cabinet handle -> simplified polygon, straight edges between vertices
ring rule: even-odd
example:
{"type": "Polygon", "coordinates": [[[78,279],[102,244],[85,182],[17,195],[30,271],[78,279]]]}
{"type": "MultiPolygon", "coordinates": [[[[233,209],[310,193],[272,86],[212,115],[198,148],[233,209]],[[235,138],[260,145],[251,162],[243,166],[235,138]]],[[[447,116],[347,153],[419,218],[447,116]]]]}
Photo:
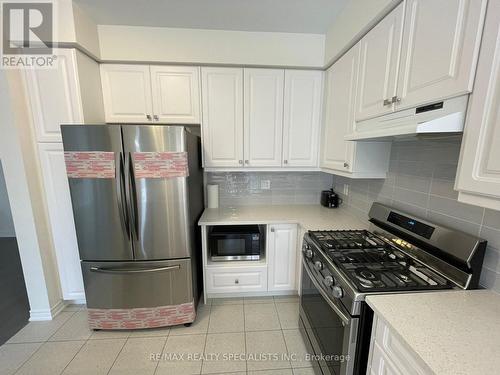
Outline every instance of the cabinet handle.
{"type": "Polygon", "coordinates": [[[288,160],[284,160],[284,164],[288,164],[288,160]]]}
{"type": "Polygon", "coordinates": [[[243,164],[243,160],[239,160],[239,162],[238,160],[239,164],[243,164]]]}
{"type": "Polygon", "coordinates": [[[245,164],[249,164],[249,160],[245,160],[245,164]]]}
{"type": "Polygon", "coordinates": [[[275,232],[275,228],[273,227],[271,227],[270,231],[274,233],[275,232]]]}
{"type": "Polygon", "coordinates": [[[153,117],[155,121],[159,121],[159,116],[158,115],[154,115],[153,117]]]}
{"type": "Polygon", "coordinates": [[[348,166],[350,165],[346,162],[344,162],[343,166],[346,168],[350,167],[348,166]]]}
{"type": "Polygon", "coordinates": [[[239,284],[239,280],[237,279],[235,279],[235,284],[239,284]]]}
{"type": "Polygon", "coordinates": [[[397,96],[393,96],[391,99],[392,103],[399,103],[401,100],[402,99],[397,96]]]}
{"type": "Polygon", "coordinates": [[[147,120],[151,121],[151,119],[152,119],[150,114],[147,114],[146,116],[147,120]]]}

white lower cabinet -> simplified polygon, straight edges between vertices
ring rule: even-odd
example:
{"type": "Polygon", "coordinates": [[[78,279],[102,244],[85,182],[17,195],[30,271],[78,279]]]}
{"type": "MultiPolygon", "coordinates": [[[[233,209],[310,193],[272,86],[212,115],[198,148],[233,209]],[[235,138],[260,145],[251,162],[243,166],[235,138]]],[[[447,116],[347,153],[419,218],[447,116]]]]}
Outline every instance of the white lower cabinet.
{"type": "Polygon", "coordinates": [[[267,242],[268,276],[268,291],[290,291],[296,289],[296,275],[297,241],[297,225],[293,224],[281,224],[279,225],[270,225],[268,229],[267,242]]]}
{"type": "Polygon", "coordinates": [[[367,370],[367,374],[372,375],[390,375],[394,374],[403,375],[425,375],[433,373],[411,348],[398,337],[385,322],[385,321],[375,314],[373,324],[369,356],[367,370]]]}
{"type": "Polygon", "coordinates": [[[206,268],[206,286],[207,293],[224,293],[247,292],[254,292],[267,291],[267,266],[255,266],[251,267],[243,266],[238,267],[222,267],[206,268]]]}
{"type": "Polygon", "coordinates": [[[74,221],[70,194],[64,158],[63,144],[59,143],[39,143],[38,146],[48,211],[53,240],[56,253],[56,257],[63,296],[64,300],[81,300],[85,298],[82,274],[80,266],[79,254],[74,221]]]}
{"type": "Polygon", "coordinates": [[[294,224],[271,224],[267,225],[265,258],[258,261],[219,262],[210,262],[206,239],[207,231],[204,226],[202,232],[205,238],[203,245],[205,292],[208,297],[221,296],[234,296],[239,294],[246,295],[265,295],[297,293],[298,268],[299,250],[297,245],[298,225],[294,224]]]}

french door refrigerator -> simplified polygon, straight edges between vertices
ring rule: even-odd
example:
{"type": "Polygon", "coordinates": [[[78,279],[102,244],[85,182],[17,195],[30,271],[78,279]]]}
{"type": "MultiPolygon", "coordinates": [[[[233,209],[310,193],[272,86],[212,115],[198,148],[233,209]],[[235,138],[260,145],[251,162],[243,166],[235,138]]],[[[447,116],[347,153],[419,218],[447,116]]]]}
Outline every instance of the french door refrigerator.
{"type": "Polygon", "coordinates": [[[63,144],[87,303],[90,327],[94,329],[137,329],[190,323],[194,320],[200,282],[196,276],[199,269],[200,235],[197,223],[203,209],[203,179],[199,154],[201,138],[189,127],[178,126],[126,125],[62,125],[63,144]]]}

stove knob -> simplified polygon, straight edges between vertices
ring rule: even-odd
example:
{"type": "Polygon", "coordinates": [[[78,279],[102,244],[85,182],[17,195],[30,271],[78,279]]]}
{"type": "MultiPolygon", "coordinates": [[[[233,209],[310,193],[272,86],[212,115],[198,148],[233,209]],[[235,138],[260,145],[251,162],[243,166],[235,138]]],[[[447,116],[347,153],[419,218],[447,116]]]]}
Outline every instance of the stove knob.
{"type": "Polygon", "coordinates": [[[323,269],[323,263],[320,261],[316,261],[314,264],[314,265],[316,269],[317,270],[319,271],[323,269]]]}
{"type": "Polygon", "coordinates": [[[306,249],[305,252],[305,256],[310,259],[313,258],[314,254],[312,250],[310,249],[306,249]]]}
{"type": "Polygon", "coordinates": [[[339,286],[333,286],[332,289],[332,293],[335,298],[342,298],[344,293],[343,294],[343,289],[339,286]]]}
{"type": "Polygon", "coordinates": [[[326,276],[324,280],[325,285],[329,287],[333,285],[334,283],[334,278],[331,276],[326,276]]]}

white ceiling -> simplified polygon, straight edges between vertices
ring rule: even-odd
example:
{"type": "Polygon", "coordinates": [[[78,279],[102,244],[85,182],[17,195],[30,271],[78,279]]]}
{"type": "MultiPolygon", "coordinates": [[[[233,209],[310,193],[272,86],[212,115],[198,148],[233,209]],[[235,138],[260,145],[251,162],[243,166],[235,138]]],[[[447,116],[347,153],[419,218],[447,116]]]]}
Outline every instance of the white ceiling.
{"type": "Polygon", "coordinates": [[[325,34],[328,28],[348,0],[141,0],[73,0],[98,24],[185,28],[275,32],[314,33],[325,34]]]}

